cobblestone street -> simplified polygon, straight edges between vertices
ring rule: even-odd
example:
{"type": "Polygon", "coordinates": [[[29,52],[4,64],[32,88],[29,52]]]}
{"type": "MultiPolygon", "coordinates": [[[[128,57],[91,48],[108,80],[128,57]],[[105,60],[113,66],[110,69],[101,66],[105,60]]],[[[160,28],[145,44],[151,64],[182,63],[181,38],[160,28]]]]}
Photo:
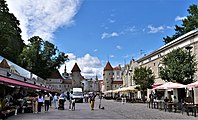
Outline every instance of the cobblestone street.
{"type": "Polygon", "coordinates": [[[68,102],[67,100],[65,110],[60,110],[54,109],[52,106],[48,112],[44,112],[37,114],[27,113],[23,114],[19,114],[16,116],[12,116],[7,119],[10,120],[41,120],[54,119],[52,120],[59,119],[198,119],[195,117],[191,116],[187,116],[185,112],[184,114],[178,113],[161,111],[157,109],[151,109],[147,108],[146,104],[138,103],[127,103],[123,104],[119,102],[116,102],[112,100],[102,100],[102,106],[106,108],[104,110],[100,109],[98,109],[99,104],[99,100],[97,99],[96,98],[95,110],[91,111],[89,107],[89,103],[76,103],[76,111],[72,111],[68,110],[68,102]]]}

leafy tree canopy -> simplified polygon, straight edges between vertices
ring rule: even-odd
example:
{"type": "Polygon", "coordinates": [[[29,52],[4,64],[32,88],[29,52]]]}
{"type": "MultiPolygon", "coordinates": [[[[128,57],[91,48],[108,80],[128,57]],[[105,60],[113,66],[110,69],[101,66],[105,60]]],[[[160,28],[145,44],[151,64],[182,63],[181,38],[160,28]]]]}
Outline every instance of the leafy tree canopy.
{"type": "Polygon", "coordinates": [[[154,78],[155,78],[151,69],[149,68],[143,67],[139,67],[141,68],[135,68],[134,74],[133,78],[136,84],[139,85],[140,85],[140,89],[142,90],[146,90],[146,89],[151,87],[152,86],[154,82],[154,78]]]}
{"type": "Polygon", "coordinates": [[[186,50],[179,48],[180,49],[176,49],[169,53],[165,56],[163,57],[162,62],[161,60],[162,66],[160,68],[160,76],[163,80],[168,81],[177,80],[175,81],[183,84],[187,84],[193,82],[193,76],[196,70],[196,66],[195,57],[194,55],[189,54],[190,52],[186,50]]]}
{"type": "Polygon", "coordinates": [[[165,36],[167,37],[163,38],[165,43],[166,44],[174,40],[184,34],[197,28],[198,28],[198,9],[197,5],[193,4],[194,5],[190,5],[187,11],[188,11],[189,15],[183,20],[182,21],[182,26],[175,25],[175,33],[174,35],[170,37],[171,36],[165,36]]]}
{"type": "Polygon", "coordinates": [[[31,42],[25,47],[24,48],[20,56],[21,65],[40,77],[45,78],[49,77],[50,73],[56,69],[60,68],[61,64],[64,64],[65,61],[68,60],[68,56],[63,53],[64,52],[59,52],[58,48],[56,47],[51,43],[47,41],[43,41],[39,36],[34,36],[27,41],[31,42]]]}
{"type": "Polygon", "coordinates": [[[8,59],[13,62],[17,63],[18,57],[23,49],[24,45],[23,41],[20,34],[21,34],[21,29],[19,27],[20,24],[16,17],[11,13],[9,13],[8,5],[7,5],[5,0],[0,0],[0,44],[0,55],[8,59]]]}

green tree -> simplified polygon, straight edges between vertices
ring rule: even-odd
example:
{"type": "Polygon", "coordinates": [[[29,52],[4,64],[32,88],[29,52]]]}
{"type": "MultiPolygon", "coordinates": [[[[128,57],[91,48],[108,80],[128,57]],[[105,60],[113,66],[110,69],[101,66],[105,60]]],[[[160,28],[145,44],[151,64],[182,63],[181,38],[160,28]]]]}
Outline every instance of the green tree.
{"type": "Polygon", "coordinates": [[[174,35],[170,37],[171,36],[167,36],[163,38],[165,43],[166,44],[174,40],[184,34],[197,28],[198,28],[198,9],[197,5],[193,4],[191,5],[190,5],[187,11],[188,11],[189,15],[183,20],[182,21],[182,26],[175,25],[175,33],[174,35]]]}
{"type": "Polygon", "coordinates": [[[25,47],[24,47],[23,51],[20,56],[21,66],[29,70],[35,74],[45,79],[48,77],[49,77],[50,73],[56,69],[60,68],[61,65],[67,60],[68,60],[68,56],[63,53],[64,52],[59,52],[59,50],[51,43],[47,41],[43,41],[42,38],[38,37],[39,36],[34,36],[27,41],[31,42],[25,47]]]}
{"type": "MultiPolygon", "coordinates": [[[[152,70],[149,68],[140,66],[142,67],[138,68],[135,68],[134,73],[134,74],[133,78],[136,84],[139,85],[140,85],[140,90],[144,91],[148,88],[151,88],[152,84],[153,85],[155,77],[153,74],[152,70]]],[[[144,97],[144,92],[142,92],[143,94],[144,97]]]]}
{"type": "Polygon", "coordinates": [[[23,41],[20,34],[21,34],[21,29],[19,27],[20,24],[16,17],[11,13],[9,13],[8,5],[7,5],[5,0],[0,0],[0,44],[0,55],[8,59],[13,62],[18,63],[18,57],[23,49],[24,45],[23,41]]]}
{"type": "Polygon", "coordinates": [[[161,62],[162,66],[160,68],[160,76],[163,80],[168,81],[177,80],[175,81],[183,84],[187,84],[193,82],[193,76],[196,70],[196,65],[197,63],[195,61],[195,56],[190,54],[190,52],[181,48],[177,49],[176,49],[169,53],[165,56],[163,58],[161,62]]]}

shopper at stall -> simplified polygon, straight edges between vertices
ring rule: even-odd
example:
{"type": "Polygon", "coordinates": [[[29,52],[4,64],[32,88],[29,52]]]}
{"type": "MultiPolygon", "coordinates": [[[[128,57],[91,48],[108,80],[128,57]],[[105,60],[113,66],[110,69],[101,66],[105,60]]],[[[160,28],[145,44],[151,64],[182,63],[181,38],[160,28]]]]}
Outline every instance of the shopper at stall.
{"type": "Polygon", "coordinates": [[[32,109],[33,113],[38,113],[37,109],[38,111],[38,109],[37,105],[38,107],[38,101],[37,94],[35,92],[32,97],[32,109]]]}

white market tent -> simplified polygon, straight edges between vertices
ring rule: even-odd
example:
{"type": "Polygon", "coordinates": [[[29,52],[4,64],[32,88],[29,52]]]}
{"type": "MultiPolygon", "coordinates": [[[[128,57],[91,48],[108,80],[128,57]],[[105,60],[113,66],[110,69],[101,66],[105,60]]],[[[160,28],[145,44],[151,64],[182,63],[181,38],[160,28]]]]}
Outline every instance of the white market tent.
{"type": "Polygon", "coordinates": [[[153,89],[168,89],[181,88],[186,88],[186,85],[185,85],[178,83],[170,82],[166,82],[168,83],[165,83],[162,85],[156,87],[153,89]]]}
{"type": "Polygon", "coordinates": [[[120,88],[112,91],[115,93],[122,92],[130,92],[139,91],[135,88],[139,85],[133,85],[135,86],[131,86],[120,88]]]}
{"type": "Polygon", "coordinates": [[[188,84],[187,83],[187,88],[198,87],[198,81],[196,81],[196,82],[188,84]]]}

